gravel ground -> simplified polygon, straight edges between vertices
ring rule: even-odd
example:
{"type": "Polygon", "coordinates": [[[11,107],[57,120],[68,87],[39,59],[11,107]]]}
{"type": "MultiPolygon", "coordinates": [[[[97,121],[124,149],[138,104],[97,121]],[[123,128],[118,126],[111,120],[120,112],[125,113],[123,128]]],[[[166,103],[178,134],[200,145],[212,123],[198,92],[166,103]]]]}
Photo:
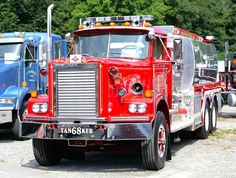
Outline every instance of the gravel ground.
{"type": "MultiPolygon", "coordinates": [[[[33,178],[50,178],[65,177],[69,178],[76,177],[111,177],[115,178],[126,177],[155,177],[160,178],[164,177],[179,178],[197,178],[202,177],[206,178],[210,177],[219,178],[225,177],[228,178],[232,178],[236,177],[236,135],[228,135],[220,139],[211,135],[207,140],[198,140],[186,139],[174,144],[172,148],[172,160],[166,162],[164,169],[157,171],[146,171],[142,166],[140,158],[137,154],[132,154],[90,153],[86,154],[86,161],[73,161],[63,159],[60,165],[52,167],[42,167],[38,165],[34,158],[32,151],[31,140],[21,141],[13,141],[8,133],[0,131],[0,178],[33,178]]],[[[236,109],[234,108],[224,107],[221,115],[218,121],[218,130],[236,129],[236,109]]]]}

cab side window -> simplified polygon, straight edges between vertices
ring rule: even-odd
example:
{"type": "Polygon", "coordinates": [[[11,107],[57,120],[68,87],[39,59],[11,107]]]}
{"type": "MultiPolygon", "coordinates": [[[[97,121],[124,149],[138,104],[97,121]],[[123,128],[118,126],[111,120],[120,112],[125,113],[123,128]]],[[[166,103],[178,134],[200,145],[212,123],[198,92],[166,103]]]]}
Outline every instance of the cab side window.
{"type": "Polygon", "coordinates": [[[153,55],[155,60],[159,60],[162,59],[162,51],[163,53],[162,45],[162,41],[161,43],[160,38],[156,38],[154,42],[154,48],[153,52],[154,54],[153,55]]]}
{"type": "Polygon", "coordinates": [[[35,46],[27,46],[26,48],[25,59],[36,59],[37,57],[37,47],[35,46]]]}

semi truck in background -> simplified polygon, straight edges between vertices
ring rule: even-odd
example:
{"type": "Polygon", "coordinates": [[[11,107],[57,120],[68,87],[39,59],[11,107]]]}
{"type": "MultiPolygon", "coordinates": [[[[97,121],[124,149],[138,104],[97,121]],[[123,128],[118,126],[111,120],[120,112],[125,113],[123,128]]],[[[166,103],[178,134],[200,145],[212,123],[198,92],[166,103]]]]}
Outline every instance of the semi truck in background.
{"type": "Polygon", "coordinates": [[[222,83],[222,103],[227,104],[232,107],[235,107],[236,105],[236,52],[233,52],[229,60],[228,57],[228,52],[225,53],[227,53],[224,61],[219,61],[220,66],[221,66],[219,70],[220,74],[220,80],[222,83]]]}
{"type": "MultiPolygon", "coordinates": [[[[18,135],[19,123],[18,116],[22,119],[27,111],[27,104],[30,94],[32,90],[37,90],[41,94],[45,93],[47,89],[46,81],[47,67],[46,53],[47,41],[47,33],[31,32],[20,33],[16,32],[12,33],[1,33],[0,36],[0,123],[2,128],[8,127],[12,127],[13,134],[17,139],[18,135]]],[[[52,37],[52,58],[64,57],[67,55],[67,51],[66,42],[62,40],[60,36],[53,34],[52,37]]]]}
{"type": "Polygon", "coordinates": [[[49,33],[31,32],[11,32],[9,33],[0,33],[0,129],[6,129],[12,128],[12,131],[15,138],[19,140],[19,123],[27,112],[27,106],[28,100],[30,96],[31,91],[35,90],[39,93],[42,94],[46,93],[47,89],[47,66],[48,60],[61,57],[66,57],[67,53],[67,42],[58,35],[53,34],[49,33]]]}
{"type": "Polygon", "coordinates": [[[173,26],[153,26],[148,22],[154,19],[151,15],[145,16],[88,17],[79,25],[79,29],[74,34],[74,48],[73,53],[69,58],[55,59],[48,64],[48,95],[32,95],[28,103],[28,113],[20,124],[21,137],[33,138],[33,150],[35,158],[40,165],[47,166],[58,164],[65,152],[79,155],[83,158],[86,151],[103,150],[135,146],[141,151],[143,164],[147,169],[158,170],[164,167],[165,161],[171,159],[171,134],[178,135],[179,131],[193,131],[198,138],[205,139],[216,129],[217,115],[221,108],[221,89],[219,85],[217,66],[217,57],[215,48],[212,44],[206,43],[202,37],[183,29],[173,26]]]}

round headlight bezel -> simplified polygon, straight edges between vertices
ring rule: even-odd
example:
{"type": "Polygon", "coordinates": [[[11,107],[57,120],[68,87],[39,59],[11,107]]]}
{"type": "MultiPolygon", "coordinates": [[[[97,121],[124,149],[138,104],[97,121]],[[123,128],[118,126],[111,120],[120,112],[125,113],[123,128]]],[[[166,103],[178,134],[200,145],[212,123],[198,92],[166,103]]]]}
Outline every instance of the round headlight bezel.
{"type": "Polygon", "coordinates": [[[32,111],[35,113],[39,113],[40,111],[40,105],[37,103],[36,103],[32,105],[32,111]]]}
{"type": "Polygon", "coordinates": [[[136,113],[137,111],[137,105],[138,104],[133,103],[129,104],[129,105],[128,109],[130,113],[136,113]]]}
{"type": "Polygon", "coordinates": [[[137,82],[132,85],[132,90],[134,94],[142,94],[144,92],[144,88],[142,84],[143,83],[137,82]]]}
{"type": "Polygon", "coordinates": [[[32,111],[35,113],[44,113],[48,112],[48,104],[46,103],[36,103],[32,105],[32,111]]]}
{"type": "Polygon", "coordinates": [[[40,112],[42,113],[46,113],[48,110],[48,104],[46,103],[44,103],[40,105],[40,112]]]}
{"type": "Polygon", "coordinates": [[[138,113],[145,113],[147,110],[147,105],[143,103],[142,104],[138,104],[138,105],[137,109],[138,113]]]}

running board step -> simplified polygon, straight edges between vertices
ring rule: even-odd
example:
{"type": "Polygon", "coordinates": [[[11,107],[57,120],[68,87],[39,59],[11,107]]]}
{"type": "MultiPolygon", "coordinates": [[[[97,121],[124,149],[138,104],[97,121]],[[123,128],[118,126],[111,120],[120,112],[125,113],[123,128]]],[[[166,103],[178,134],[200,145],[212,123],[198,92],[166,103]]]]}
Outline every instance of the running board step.
{"type": "Polygon", "coordinates": [[[187,119],[183,121],[178,120],[180,121],[176,121],[172,122],[171,127],[171,133],[174,133],[178,131],[188,127],[191,126],[192,126],[193,122],[191,119],[187,119]]]}

